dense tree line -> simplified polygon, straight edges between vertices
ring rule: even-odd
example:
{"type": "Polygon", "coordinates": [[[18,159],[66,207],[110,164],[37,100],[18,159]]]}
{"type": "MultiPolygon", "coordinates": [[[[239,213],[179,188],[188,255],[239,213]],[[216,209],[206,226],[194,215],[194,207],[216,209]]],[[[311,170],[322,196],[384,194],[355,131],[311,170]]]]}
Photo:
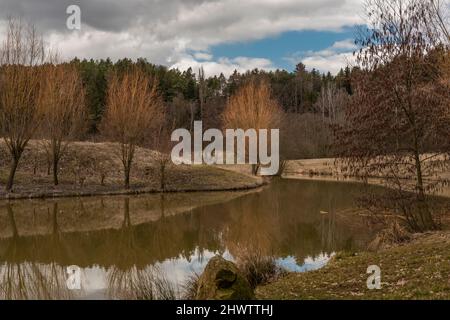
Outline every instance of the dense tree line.
{"type": "MultiPolygon", "coordinates": [[[[224,124],[222,116],[231,97],[236,94],[243,85],[253,81],[268,83],[271,95],[287,116],[278,124],[281,129],[281,160],[291,159],[327,157],[333,157],[331,124],[341,120],[345,104],[352,91],[351,78],[355,71],[349,67],[344,68],[336,75],[322,73],[314,69],[310,71],[300,62],[292,72],[284,70],[268,71],[255,69],[244,73],[234,72],[228,77],[223,74],[206,77],[202,69],[196,70],[190,68],[184,71],[150,63],[142,58],[134,61],[130,59],[122,59],[114,62],[109,59],[99,60],[74,59],[68,63],[78,68],[85,90],[85,102],[89,116],[88,131],[79,139],[99,139],[99,126],[104,115],[107,102],[108,83],[113,75],[123,73],[134,68],[141,70],[156,83],[159,95],[163,98],[166,128],[185,128],[192,131],[194,121],[203,120],[203,128],[222,128],[224,124]],[[287,139],[293,136],[299,139],[287,139]]],[[[160,148],[165,144],[160,140],[154,143],[160,148]]],[[[167,137],[167,131],[163,135],[167,137]]]]}
{"type": "Polygon", "coordinates": [[[336,76],[321,73],[314,69],[309,72],[301,62],[292,73],[285,70],[267,71],[257,69],[243,73],[235,72],[227,78],[222,74],[205,78],[202,70],[194,70],[190,68],[184,71],[153,64],[142,58],[135,61],[124,59],[113,62],[109,59],[103,60],[85,60],[74,59],[69,64],[74,65],[78,68],[86,91],[86,104],[89,110],[90,128],[89,134],[94,134],[98,132],[98,127],[105,110],[108,80],[114,72],[121,72],[136,67],[142,70],[149,76],[157,81],[158,91],[164,100],[169,118],[174,121],[177,127],[190,128],[194,120],[203,120],[205,128],[212,127],[220,127],[218,114],[222,112],[229,98],[245,83],[254,78],[263,79],[269,83],[273,96],[285,112],[298,114],[315,113],[322,113],[320,102],[328,88],[333,87],[335,91],[341,90],[348,94],[352,93],[351,80],[352,70],[348,67],[341,70],[336,76]]]}

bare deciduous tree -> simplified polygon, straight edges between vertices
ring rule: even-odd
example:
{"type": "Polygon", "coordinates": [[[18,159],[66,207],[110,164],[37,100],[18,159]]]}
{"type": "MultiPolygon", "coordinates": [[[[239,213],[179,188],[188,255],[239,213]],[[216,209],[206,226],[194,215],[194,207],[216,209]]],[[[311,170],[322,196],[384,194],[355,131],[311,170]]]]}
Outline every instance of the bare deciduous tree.
{"type": "Polygon", "coordinates": [[[0,65],[20,65],[35,66],[44,62],[45,58],[45,47],[43,39],[34,25],[25,24],[21,19],[10,17],[7,23],[6,37],[0,50],[0,65]]]}
{"type": "Polygon", "coordinates": [[[124,184],[126,188],[130,188],[130,174],[135,153],[136,147],[145,143],[146,139],[150,140],[152,131],[156,129],[162,118],[162,109],[163,105],[162,100],[157,90],[157,85],[156,80],[152,79],[139,69],[135,67],[123,74],[116,73],[112,75],[108,85],[107,102],[106,112],[102,121],[101,128],[102,133],[111,140],[119,143],[120,147],[120,158],[122,162],[124,171],[124,184]]]}
{"type": "Polygon", "coordinates": [[[436,30],[440,32],[441,41],[450,46],[450,33],[449,28],[450,18],[449,13],[450,3],[446,0],[429,0],[429,10],[426,11],[427,19],[430,23],[429,24],[429,28],[436,30]]]}
{"type": "Polygon", "coordinates": [[[448,50],[442,43],[439,31],[429,27],[434,8],[432,0],[369,0],[367,6],[369,27],[366,33],[361,36],[360,43],[362,48],[357,57],[361,71],[354,74],[354,94],[346,112],[346,123],[337,130],[340,160],[341,166],[348,174],[361,177],[365,179],[383,176],[385,185],[391,189],[381,196],[371,194],[365,198],[365,205],[376,213],[385,212],[401,212],[409,227],[415,231],[422,231],[438,228],[428,197],[448,182],[439,174],[449,166],[450,146],[450,115],[448,111],[450,103],[450,92],[441,80],[443,75],[440,63],[442,57],[448,50]]]}
{"type": "Polygon", "coordinates": [[[171,141],[170,137],[172,130],[167,127],[161,126],[155,139],[155,143],[154,148],[159,153],[156,155],[156,159],[159,170],[159,178],[160,190],[165,193],[167,186],[167,168],[171,162],[170,153],[173,144],[171,141]]]}
{"type": "Polygon", "coordinates": [[[348,98],[348,93],[343,89],[338,89],[335,82],[330,82],[321,88],[320,96],[317,103],[318,111],[321,113],[323,122],[333,124],[339,122],[343,112],[343,106],[347,104],[348,98]]]}
{"type": "Polygon", "coordinates": [[[25,148],[37,129],[41,119],[41,113],[38,107],[37,100],[41,83],[40,72],[36,65],[44,61],[44,47],[42,39],[37,33],[34,27],[25,25],[19,20],[11,18],[8,23],[6,37],[0,53],[0,131],[11,157],[10,173],[6,185],[7,192],[12,190],[15,174],[21,157],[25,148]]]}
{"type": "Polygon", "coordinates": [[[157,165],[159,182],[159,188],[161,192],[165,192],[167,185],[167,167],[169,166],[171,159],[170,155],[173,144],[171,140],[171,135],[172,131],[176,128],[176,119],[174,119],[171,125],[167,122],[167,112],[161,109],[160,114],[158,127],[153,136],[153,140],[152,138],[147,145],[148,147],[157,152],[152,160],[155,160],[157,165]]]}
{"type": "Polygon", "coordinates": [[[46,152],[50,157],[53,170],[53,183],[58,186],[58,172],[60,159],[66,151],[71,141],[82,133],[85,128],[86,118],[86,110],[84,100],[84,91],[80,77],[76,68],[70,65],[56,65],[50,64],[43,67],[43,77],[45,81],[40,91],[39,100],[40,108],[43,113],[41,129],[42,138],[44,138],[43,143],[46,152]]]}

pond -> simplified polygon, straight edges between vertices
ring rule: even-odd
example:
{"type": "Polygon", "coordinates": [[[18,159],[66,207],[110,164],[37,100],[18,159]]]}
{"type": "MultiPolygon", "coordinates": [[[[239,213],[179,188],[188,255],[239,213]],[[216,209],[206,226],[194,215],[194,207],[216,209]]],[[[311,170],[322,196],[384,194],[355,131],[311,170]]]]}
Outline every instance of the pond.
{"type": "Polygon", "coordinates": [[[256,191],[166,194],[162,195],[157,194],[133,196],[78,198],[0,202],[0,299],[51,299],[64,298],[103,299],[131,297],[134,288],[156,273],[180,293],[184,282],[194,273],[201,273],[210,258],[218,254],[235,261],[248,251],[275,257],[277,264],[288,270],[301,272],[323,267],[335,252],[345,250],[357,250],[365,246],[372,237],[372,233],[361,217],[357,217],[354,199],[361,185],[349,183],[291,180],[275,180],[268,186],[256,191]],[[69,290],[67,283],[68,276],[67,272],[70,265],[79,277],[82,290],[69,290]]]}

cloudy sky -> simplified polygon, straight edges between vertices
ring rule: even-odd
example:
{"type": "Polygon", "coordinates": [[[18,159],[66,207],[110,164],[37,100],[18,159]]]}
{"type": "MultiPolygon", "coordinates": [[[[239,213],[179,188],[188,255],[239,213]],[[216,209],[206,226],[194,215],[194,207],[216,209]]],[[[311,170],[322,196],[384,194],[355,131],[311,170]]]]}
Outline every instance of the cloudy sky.
{"type": "Polygon", "coordinates": [[[361,13],[362,0],[0,0],[0,33],[4,36],[4,22],[9,15],[22,17],[38,26],[51,46],[58,49],[64,58],[110,58],[114,60],[125,57],[133,58],[144,57],[151,62],[184,69],[190,66],[196,69],[202,65],[208,75],[222,73],[229,75],[235,68],[239,71],[256,68],[271,69],[282,68],[291,71],[298,62],[302,61],[307,67],[335,73],[351,59],[354,48],[353,41],[355,26],[362,24],[361,13]],[[68,5],[78,5],[81,10],[81,30],[69,30],[66,26],[68,5]]]}

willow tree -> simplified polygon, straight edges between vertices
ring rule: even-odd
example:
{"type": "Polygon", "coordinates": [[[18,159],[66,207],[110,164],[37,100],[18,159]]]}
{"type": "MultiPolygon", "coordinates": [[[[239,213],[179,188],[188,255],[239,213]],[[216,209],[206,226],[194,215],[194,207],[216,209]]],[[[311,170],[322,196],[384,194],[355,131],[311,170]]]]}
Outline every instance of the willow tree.
{"type": "Polygon", "coordinates": [[[369,27],[358,40],[362,48],[357,56],[359,68],[353,79],[354,93],[346,111],[345,124],[339,127],[337,131],[338,152],[342,169],[350,175],[362,177],[365,181],[372,177],[383,177],[384,183],[390,190],[382,195],[366,194],[363,200],[366,207],[376,213],[401,213],[408,226],[414,231],[435,230],[438,226],[428,197],[450,182],[442,178],[442,171],[449,167],[450,153],[450,92],[445,84],[444,68],[441,67],[442,57],[448,54],[448,49],[444,43],[441,31],[430,27],[432,19],[437,19],[433,0],[369,0],[366,5],[369,27]]]}
{"type": "Polygon", "coordinates": [[[59,184],[58,176],[60,159],[66,151],[71,141],[82,134],[85,128],[86,120],[85,96],[84,90],[80,76],[77,70],[74,66],[65,64],[59,65],[48,64],[44,66],[42,72],[45,80],[40,91],[39,98],[40,109],[42,110],[41,134],[43,139],[43,144],[47,154],[49,155],[53,170],[53,181],[55,185],[59,184]]]}
{"type": "MultiPolygon", "coordinates": [[[[265,80],[252,79],[241,87],[229,100],[225,109],[222,115],[224,129],[241,129],[246,130],[251,129],[255,129],[257,133],[257,138],[261,129],[276,129],[280,123],[282,116],[282,110],[277,101],[272,97],[270,85],[265,80]]],[[[257,175],[259,168],[259,159],[257,159],[258,164],[252,164],[252,174],[257,175]]]]}
{"type": "Polygon", "coordinates": [[[37,101],[40,87],[42,81],[38,65],[44,61],[44,47],[42,39],[37,33],[35,27],[26,25],[22,21],[15,19],[10,19],[7,26],[6,38],[0,50],[0,133],[4,140],[11,158],[11,164],[10,171],[6,185],[6,190],[11,191],[13,186],[15,174],[22,155],[29,141],[35,133],[40,123],[41,115],[37,101]]]}
{"type": "Polygon", "coordinates": [[[137,67],[134,67],[122,74],[117,72],[112,75],[108,84],[106,110],[100,127],[102,134],[110,140],[118,143],[120,150],[119,155],[123,165],[124,175],[124,187],[130,188],[130,174],[137,146],[146,144],[152,137],[151,134],[157,128],[159,123],[163,121],[162,112],[163,103],[157,89],[157,82],[137,67]]]}

